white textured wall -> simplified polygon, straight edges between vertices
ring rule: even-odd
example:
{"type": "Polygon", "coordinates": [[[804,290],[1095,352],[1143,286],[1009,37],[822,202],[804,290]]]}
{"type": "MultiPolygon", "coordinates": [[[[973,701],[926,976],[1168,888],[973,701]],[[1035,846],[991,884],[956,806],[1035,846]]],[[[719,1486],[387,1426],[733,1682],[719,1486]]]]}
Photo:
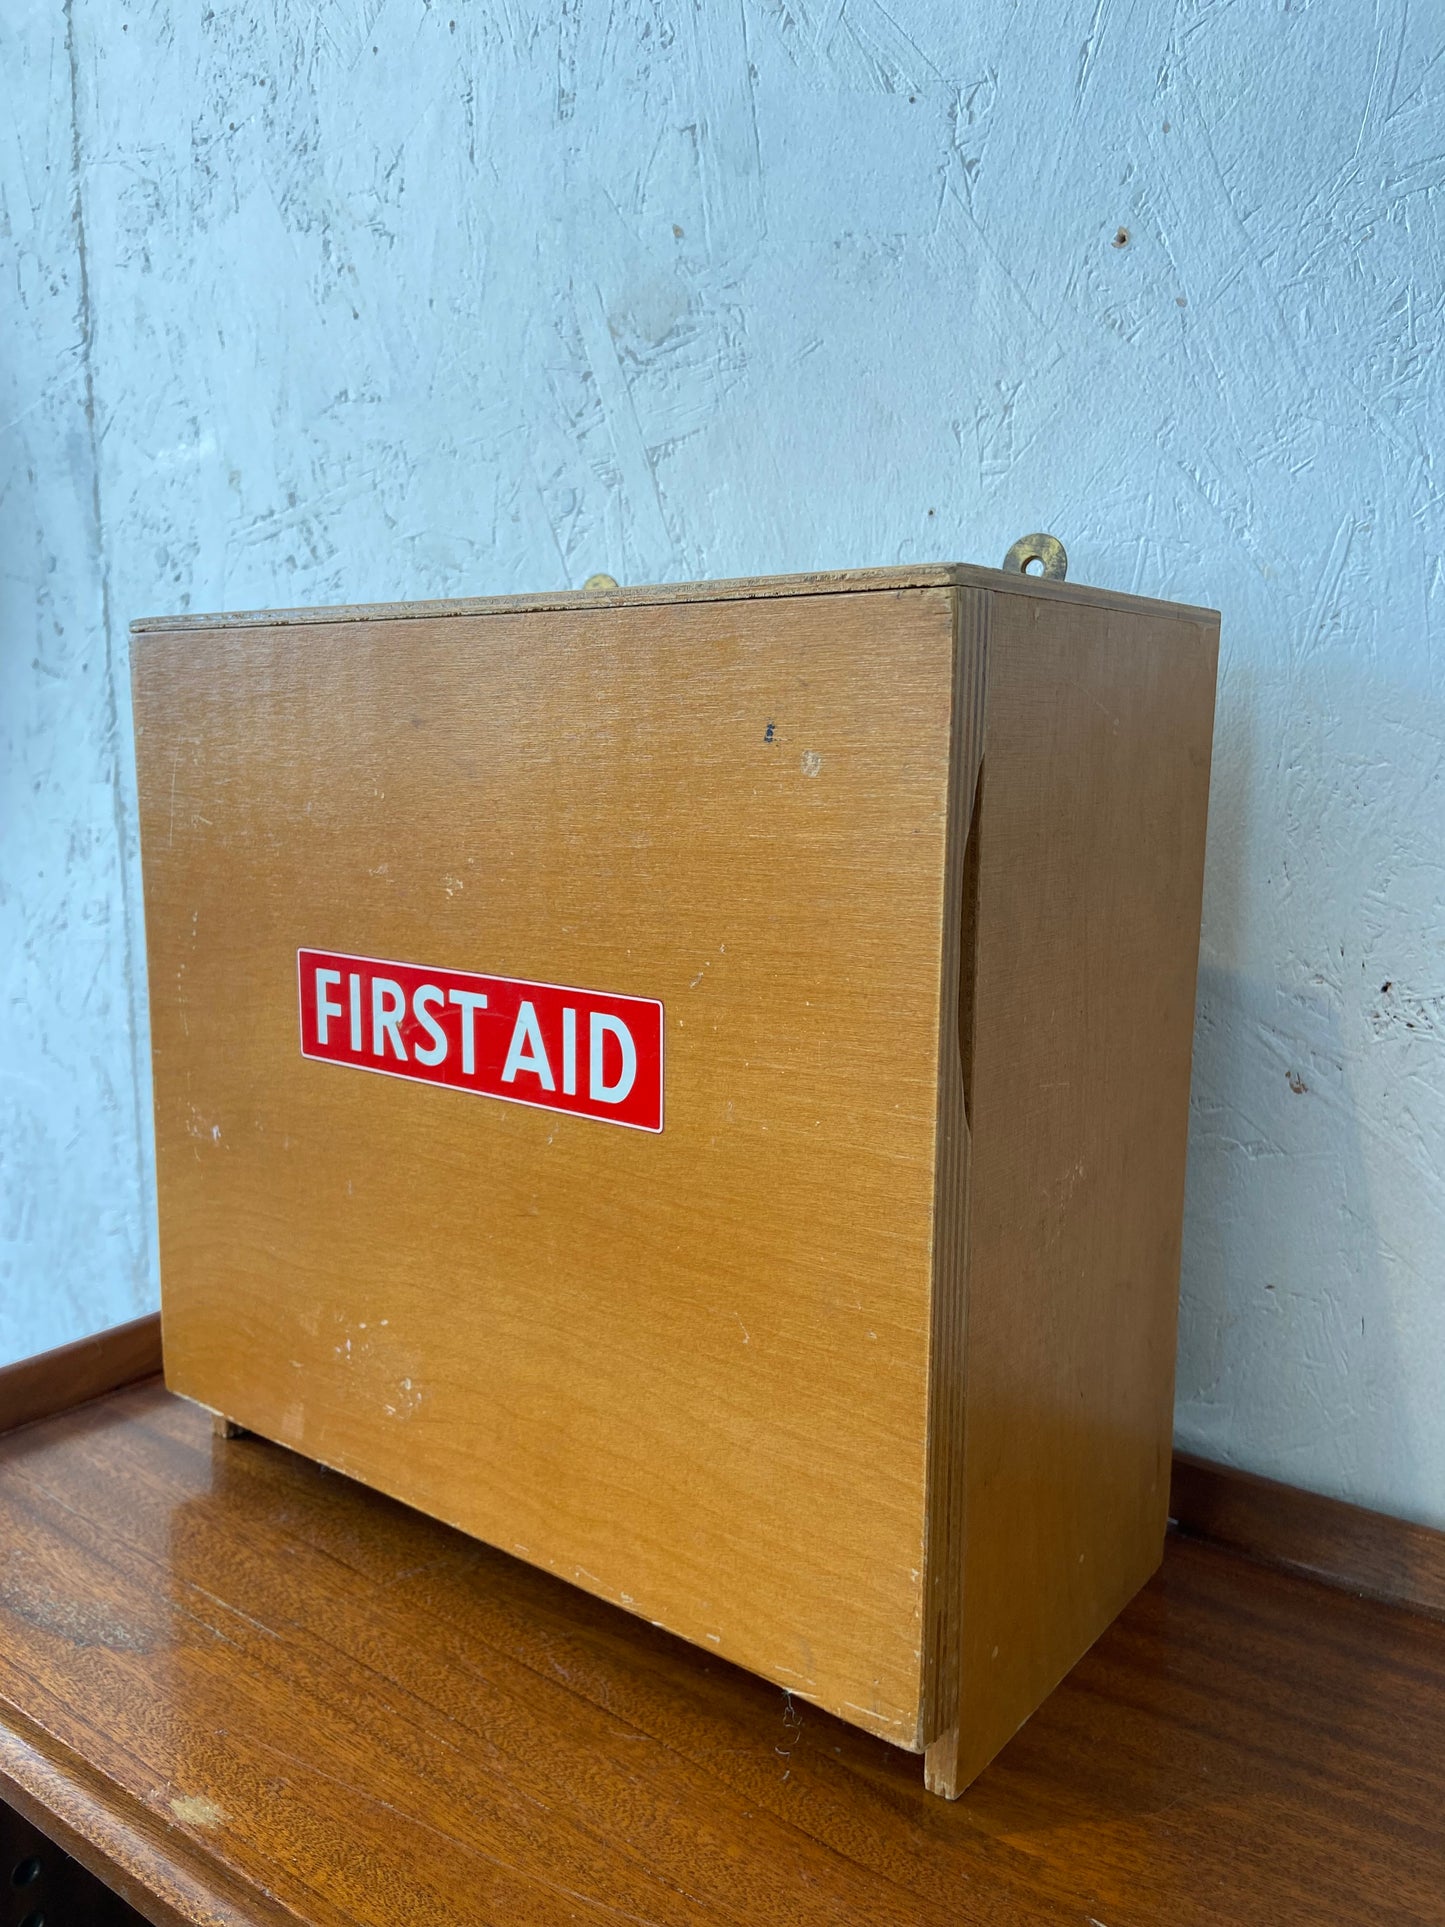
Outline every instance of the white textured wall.
{"type": "Polygon", "coordinates": [[[1445,1525],[1445,732],[1440,483],[1445,15],[1425,5],[907,0],[671,4],[129,0],[8,0],[0,20],[4,285],[0,505],[0,1160],[0,1359],[133,1315],[156,1299],[137,890],[124,631],[133,613],[549,588],[605,567],[627,581],[953,557],[993,562],[1020,531],[1057,529],[1081,580],[1220,605],[1225,627],[1197,1052],[1180,1379],[1181,1442],[1281,1476],[1445,1525]]]}

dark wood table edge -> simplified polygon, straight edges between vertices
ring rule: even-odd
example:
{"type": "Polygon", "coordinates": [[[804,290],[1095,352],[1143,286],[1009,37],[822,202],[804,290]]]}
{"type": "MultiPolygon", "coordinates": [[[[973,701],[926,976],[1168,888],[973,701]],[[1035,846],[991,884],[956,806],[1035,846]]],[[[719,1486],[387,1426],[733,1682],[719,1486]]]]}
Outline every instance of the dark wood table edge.
{"type": "MultiPolygon", "coordinates": [[[[117,1792],[107,1779],[15,1708],[0,1705],[0,1797],[158,1927],[294,1927],[298,1917],[275,1897],[230,1875],[184,1828],[165,1826],[117,1792]]],[[[1438,1619],[1445,1619],[1445,1533],[1179,1452],[1172,1461],[1171,1524],[1173,1531],[1332,1587],[1438,1619]]],[[[68,1411],[160,1374],[160,1317],[153,1315],[0,1370],[0,1434],[68,1411]]]]}
{"type": "Polygon", "coordinates": [[[237,1878],[178,1827],[162,1826],[99,1772],[11,1704],[0,1707],[0,1798],[156,1927],[301,1927],[297,1916],[267,1892],[237,1878]]]}

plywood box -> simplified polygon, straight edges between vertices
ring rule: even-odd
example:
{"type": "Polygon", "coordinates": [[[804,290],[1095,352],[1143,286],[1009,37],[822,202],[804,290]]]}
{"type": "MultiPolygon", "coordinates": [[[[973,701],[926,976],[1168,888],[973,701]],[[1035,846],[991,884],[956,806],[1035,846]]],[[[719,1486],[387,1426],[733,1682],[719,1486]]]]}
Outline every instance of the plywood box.
{"type": "Polygon", "coordinates": [[[1217,641],[1214,614],[973,567],[935,567],[598,593],[140,622],[132,661],[151,995],[166,1374],[174,1390],[619,1604],[926,1758],[929,1784],[952,1795],[978,1772],[1156,1566],[1165,1524],[1187,1102],[1217,641]]]}

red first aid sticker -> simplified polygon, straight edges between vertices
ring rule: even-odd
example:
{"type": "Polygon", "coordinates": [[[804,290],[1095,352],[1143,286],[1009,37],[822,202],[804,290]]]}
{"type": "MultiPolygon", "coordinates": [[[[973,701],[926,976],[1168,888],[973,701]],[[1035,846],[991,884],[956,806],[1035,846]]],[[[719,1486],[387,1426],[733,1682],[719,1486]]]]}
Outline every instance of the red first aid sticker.
{"type": "Polygon", "coordinates": [[[302,1056],[653,1132],[663,1130],[663,1005],[655,1000],[303,948],[297,952],[302,1056]]]}

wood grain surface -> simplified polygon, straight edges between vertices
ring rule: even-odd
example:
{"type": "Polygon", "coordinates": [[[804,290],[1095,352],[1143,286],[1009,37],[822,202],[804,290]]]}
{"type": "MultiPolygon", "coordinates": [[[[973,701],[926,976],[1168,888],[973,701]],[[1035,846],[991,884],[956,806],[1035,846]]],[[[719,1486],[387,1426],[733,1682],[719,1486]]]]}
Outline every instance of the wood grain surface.
{"type": "Polygon", "coordinates": [[[959,1736],[953,1751],[943,1737],[929,1760],[930,1781],[953,1793],[989,1760],[1159,1563],[1167,1514],[1188,1100],[1217,651],[1214,621],[1001,596],[991,609],[985,751],[979,816],[972,1085],[971,1251],[964,1342],[963,1546],[959,1736]]]}
{"type": "Polygon", "coordinates": [[[140,1387],[0,1440],[0,1792],[163,1923],[315,1922],[330,1927],[483,1927],[492,1922],[882,1923],[1182,1927],[1438,1927],[1445,1918],[1445,1627],[1189,1542],[1171,1541],[1162,1570],[959,1803],[930,1799],[907,1756],[724,1662],[284,1450],[255,1440],[213,1441],[204,1414],[155,1387],[140,1387]]]}
{"type": "Polygon", "coordinates": [[[62,1927],[136,1927],[143,1917],[4,1801],[0,1799],[0,1927],[42,1927],[48,1921],[62,1927]]]}
{"type": "Polygon", "coordinates": [[[362,621],[433,620],[443,616],[548,613],[600,607],[619,608],[943,588],[959,588],[1020,595],[1045,601],[1151,614],[1170,613],[1218,623],[1217,611],[1144,598],[1113,590],[966,564],[940,563],[651,585],[623,585],[609,591],[571,590],[481,598],[142,617],[130,624],[133,634],[362,621]]]}
{"type": "Polygon", "coordinates": [[[234,1420],[470,1530],[912,1748],[920,1744],[928,1406],[940,1043],[956,981],[957,869],[978,756],[979,627],[955,628],[955,591],[943,588],[311,626],[139,635],[133,655],[152,1021],[166,1367],[169,1384],[234,1420]],[[667,1031],[667,1128],[657,1137],[304,1060],[297,1049],[295,954],[302,945],[661,999],[667,1031]]]}
{"type": "Polygon", "coordinates": [[[988,681],[990,596],[962,588],[956,594],[955,714],[945,886],[945,943],[937,1073],[937,1120],[927,1455],[927,1504],[924,1563],[926,1609],[921,1743],[930,1785],[950,1797],[959,1790],[947,1769],[938,1768],[940,1749],[949,1764],[956,1758],[961,1696],[961,1628],[966,1524],[964,1513],[965,1334],[970,1290],[971,1069],[973,1057],[979,811],[988,681]]]}
{"type": "Polygon", "coordinates": [[[1184,1453],[1173,1455],[1171,1513],[1181,1531],[1358,1594],[1396,1604],[1445,1620],[1445,1533],[1184,1453]]]}
{"type": "Polygon", "coordinates": [[[135,1381],[159,1374],[162,1368],[160,1314],[153,1314],[0,1368],[0,1433],[79,1405],[135,1381]]]}

